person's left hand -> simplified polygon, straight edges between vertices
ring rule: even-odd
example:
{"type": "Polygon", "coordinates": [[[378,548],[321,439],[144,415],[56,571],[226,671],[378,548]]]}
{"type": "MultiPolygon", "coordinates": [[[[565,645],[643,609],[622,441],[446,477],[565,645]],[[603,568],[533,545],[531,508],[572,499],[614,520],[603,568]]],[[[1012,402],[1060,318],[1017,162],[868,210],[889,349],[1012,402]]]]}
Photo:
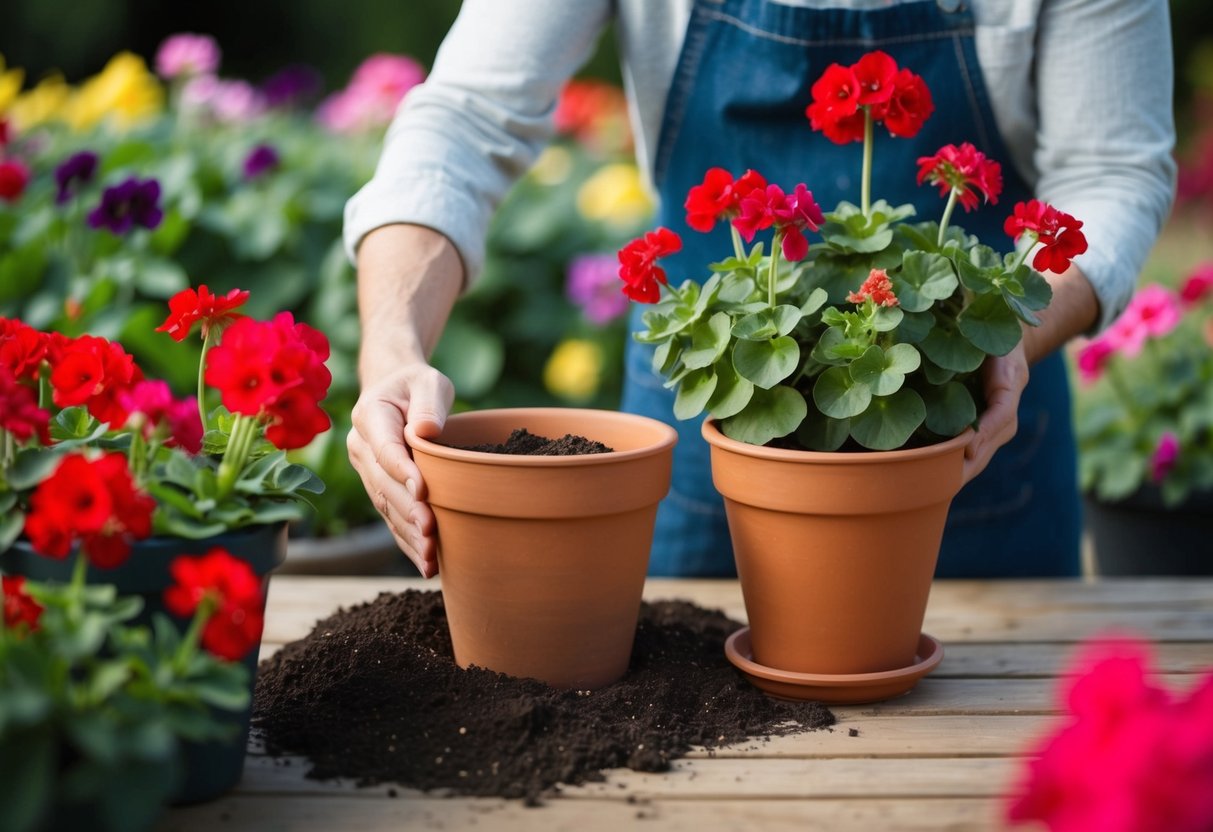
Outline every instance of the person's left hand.
{"type": "Polygon", "coordinates": [[[982,371],[986,408],[979,421],[977,430],[965,450],[963,480],[966,484],[983,471],[996,451],[1014,437],[1018,429],[1017,412],[1021,397],[1029,377],[1029,368],[1023,340],[1006,356],[990,356],[984,363],[982,371]]]}

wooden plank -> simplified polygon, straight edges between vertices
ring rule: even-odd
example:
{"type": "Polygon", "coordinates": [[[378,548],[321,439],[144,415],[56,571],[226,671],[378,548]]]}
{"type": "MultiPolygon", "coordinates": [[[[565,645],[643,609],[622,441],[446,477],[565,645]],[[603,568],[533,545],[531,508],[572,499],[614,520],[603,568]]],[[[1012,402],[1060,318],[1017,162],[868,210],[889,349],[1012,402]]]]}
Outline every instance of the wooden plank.
{"type": "Polygon", "coordinates": [[[482,829],[494,832],[616,832],[623,829],[652,829],[664,832],[708,832],[718,830],[762,829],[772,832],[867,832],[896,829],[902,832],[978,832],[999,829],[1003,805],[995,799],[780,800],[776,801],[720,800],[697,802],[670,800],[553,800],[538,808],[496,799],[454,800],[409,797],[362,799],[355,797],[300,798],[287,801],[238,795],[211,803],[169,811],[157,832],[212,832],[216,829],[301,832],[431,830],[482,829]]]}
{"type": "MultiPolygon", "coordinates": [[[[984,677],[1025,678],[1058,676],[1067,670],[1078,647],[1074,644],[1040,643],[973,643],[953,642],[945,645],[945,659],[932,674],[932,678],[969,677],[984,677]]],[[[1156,670],[1166,673],[1207,673],[1213,666],[1213,645],[1207,642],[1153,643],[1152,648],[1156,670]]]]}

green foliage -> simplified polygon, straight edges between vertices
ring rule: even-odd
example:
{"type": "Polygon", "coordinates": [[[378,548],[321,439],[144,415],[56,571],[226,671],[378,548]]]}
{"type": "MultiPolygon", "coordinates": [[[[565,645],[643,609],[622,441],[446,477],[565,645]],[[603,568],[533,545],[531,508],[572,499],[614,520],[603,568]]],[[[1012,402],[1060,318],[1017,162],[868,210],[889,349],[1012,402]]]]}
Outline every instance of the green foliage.
{"type": "Polygon", "coordinates": [[[239,729],[237,716],[249,703],[248,672],[242,664],[223,661],[197,649],[197,638],[184,638],[163,615],[157,615],[151,628],[133,623],[143,604],[139,598],[118,598],[112,585],[25,583],[25,589],[43,607],[36,628],[0,626],[0,829],[20,832],[80,822],[105,832],[146,829],[181,785],[183,741],[229,740],[239,729]]]}

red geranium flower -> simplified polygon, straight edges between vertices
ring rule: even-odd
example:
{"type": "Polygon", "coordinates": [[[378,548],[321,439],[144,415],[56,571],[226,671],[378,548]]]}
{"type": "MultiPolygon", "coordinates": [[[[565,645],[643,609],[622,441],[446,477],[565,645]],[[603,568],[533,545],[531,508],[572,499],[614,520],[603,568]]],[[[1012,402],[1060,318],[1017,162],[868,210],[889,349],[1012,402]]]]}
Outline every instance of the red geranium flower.
{"type": "Polygon", "coordinates": [[[894,81],[892,96],[882,108],[874,114],[882,122],[892,135],[905,138],[911,138],[919,132],[926,120],[934,110],[933,100],[925,81],[918,75],[907,69],[900,69],[894,81]]]}
{"type": "Polygon", "coordinates": [[[947,197],[951,191],[956,190],[958,200],[967,213],[978,206],[978,198],[974,190],[980,191],[986,202],[996,204],[1002,189],[1001,165],[978,150],[970,143],[965,142],[958,146],[950,144],[943,147],[933,156],[921,157],[917,160],[919,167],[917,182],[921,184],[926,181],[939,186],[941,196],[947,197]]]}
{"type": "Polygon", "coordinates": [[[766,179],[752,170],[748,170],[739,178],[734,180],[730,172],[721,168],[711,168],[706,173],[703,183],[691,188],[684,205],[687,212],[687,224],[696,231],[710,232],[717,220],[734,218],[739,212],[741,201],[754,190],[766,187],[766,179]]]}
{"type": "Polygon", "coordinates": [[[777,221],[776,211],[787,213],[790,209],[787,204],[787,195],[778,185],[770,184],[764,189],[756,189],[742,199],[740,215],[733,220],[733,225],[747,242],[751,242],[757,232],[772,227],[777,221]]]}
{"type": "Polygon", "coordinates": [[[287,450],[305,447],[319,434],[329,429],[331,425],[329,417],[317,403],[311,393],[301,386],[289,389],[277,398],[267,409],[270,419],[266,432],[266,438],[279,449],[287,450]]]}
{"type": "Polygon", "coordinates": [[[0,161],[0,200],[8,202],[14,202],[19,199],[25,190],[30,178],[29,167],[14,158],[6,161],[0,161]]]}
{"type": "Polygon", "coordinates": [[[0,368],[6,368],[14,378],[33,380],[38,377],[42,362],[46,359],[49,340],[48,336],[18,320],[4,318],[0,317],[0,368]]]}
{"type": "Polygon", "coordinates": [[[852,68],[859,86],[858,93],[858,104],[862,106],[879,105],[889,101],[894,92],[894,81],[898,73],[898,67],[896,61],[884,51],[876,50],[864,55],[852,68]]]}
{"type": "Polygon", "coordinates": [[[206,339],[212,329],[221,329],[243,315],[234,311],[249,298],[249,291],[233,289],[223,296],[213,295],[206,285],[202,283],[197,290],[188,288],[178,293],[169,301],[170,313],[162,325],[156,328],[156,332],[167,332],[175,341],[183,341],[189,334],[195,322],[202,321],[202,337],[206,339]]]}
{"type": "Polygon", "coordinates": [[[620,269],[619,274],[624,283],[623,292],[631,299],[644,303],[656,303],[660,298],[659,284],[667,284],[667,278],[663,269],[656,264],[657,259],[678,252],[682,247],[681,239],[676,233],[665,227],[660,227],[624,246],[619,252],[620,269]]]}
{"type": "Polygon", "coordinates": [[[811,88],[812,102],[806,109],[806,114],[813,129],[823,132],[826,137],[838,145],[863,140],[864,130],[863,112],[859,108],[862,91],[860,81],[851,67],[845,67],[839,64],[831,64],[811,88]]]}
{"type": "Polygon", "coordinates": [[[37,628],[43,607],[27,594],[24,588],[25,578],[20,576],[6,576],[0,577],[0,593],[3,597],[3,625],[8,628],[15,628],[19,625],[25,624],[31,631],[37,628]]]}
{"type": "Polygon", "coordinates": [[[170,571],[175,583],[164,592],[165,607],[173,614],[182,617],[191,617],[204,602],[211,606],[212,611],[202,632],[202,645],[217,656],[234,661],[243,658],[259,641],[262,629],[264,593],[262,583],[247,563],[235,557],[222,547],[214,547],[203,556],[179,556],[170,563],[170,571]]]}
{"type": "Polygon", "coordinates": [[[1213,263],[1205,263],[1197,268],[1185,281],[1180,290],[1180,297],[1185,305],[1194,305],[1201,302],[1205,298],[1213,294],[1213,263]]]}
{"type": "Polygon", "coordinates": [[[868,277],[857,292],[848,293],[846,300],[851,303],[862,304],[869,299],[877,306],[892,307],[899,305],[899,301],[894,293],[891,281],[884,269],[872,269],[868,277]]]}
{"type": "Polygon", "coordinates": [[[824,214],[805,184],[801,183],[796,186],[792,195],[786,196],[782,203],[772,206],[772,213],[782,234],[782,250],[785,258],[792,262],[801,260],[808,254],[809,244],[803,232],[818,230],[824,221],[824,214]]]}
{"type": "Polygon", "coordinates": [[[85,406],[95,418],[116,428],[124,424],[130,412],[122,405],[122,399],[132,386],[142,380],[143,374],[120,344],[99,337],[85,335],[75,339],[63,338],[52,340],[48,349],[48,355],[52,370],[50,379],[54,392],[54,402],[58,407],[85,406]]]}
{"type": "Polygon", "coordinates": [[[1068,269],[1073,258],[1087,250],[1087,242],[1080,229],[1083,223],[1072,216],[1038,200],[1032,200],[1026,203],[1021,202],[1015,206],[1013,215],[1005,221],[1004,230],[1017,242],[1026,232],[1043,245],[1033,259],[1033,267],[1038,271],[1052,271],[1060,274],[1068,269]]]}
{"type": "Polygon", "coordinates": [[[86,555],[94,565],[104,568],[116,566],[125,561],[132,541],[150,536],[155,500],[136,489],[123,453],[112,452],[92,461],[80,454],[70,454],[64,457],[52,474],[41,482],[30,497],[30,511],[26,516],[25,531],[35,550],[41,554],[60,559],[67,556],[76,542],[81,542],[86,555]]]}
{"type": "Polygon", "coordinates": [[[49,444],[48,428],[50,413],[38,407],[36,393],[32,388],[17,381],[3,364],[0,364],[0,429],[8,432],[19,442],[24,442],[37,434],[45,444],[49,444]]]}

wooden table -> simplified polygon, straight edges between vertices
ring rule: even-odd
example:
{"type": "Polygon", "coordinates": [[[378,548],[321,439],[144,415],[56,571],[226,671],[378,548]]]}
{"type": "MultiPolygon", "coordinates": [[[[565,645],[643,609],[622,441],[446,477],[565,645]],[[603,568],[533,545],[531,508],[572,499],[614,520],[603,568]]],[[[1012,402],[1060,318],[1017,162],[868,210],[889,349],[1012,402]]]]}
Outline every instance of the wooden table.
{"type": "MultiPolygon", "coordinates": [[[[1155,643],[1159,668],[1168,684],[1183,690],[1213,665],[1213,579],[1137,579],[1117,581],[939,581],[933,589],[924,629],[945,643],[946,656],[940,667],[907,696],[877,705],[834,708],[839,720],[834,729],[745,744],[713,753],[692,753],[661,775],[612,770],[605,782],[567,789],[540,809],[498,799],[444,798],[387,786],[359,789],[348,783],[307,781],[303,759],[289,764],[250,752],[242,784],[233,794],[213,803],[168,812],[161,832],[312,830],[612,830],[753,829],[772,830],[959,830],[999,828],[1003,797],[1016,779],[1030,742],[1059,718],[1054,686],[1078,639],[1114,628],[1142,635],[1155,643]]],[[[272,581],[263,655],[307,633],[316,619],[341,606],[371,599],[379,592],[438,586],[415,579],[278,576],[272,581]]],[[[646,599],[686,598],[746,620],[737,581],[653,580],[646,586],[646,599]]]]}

